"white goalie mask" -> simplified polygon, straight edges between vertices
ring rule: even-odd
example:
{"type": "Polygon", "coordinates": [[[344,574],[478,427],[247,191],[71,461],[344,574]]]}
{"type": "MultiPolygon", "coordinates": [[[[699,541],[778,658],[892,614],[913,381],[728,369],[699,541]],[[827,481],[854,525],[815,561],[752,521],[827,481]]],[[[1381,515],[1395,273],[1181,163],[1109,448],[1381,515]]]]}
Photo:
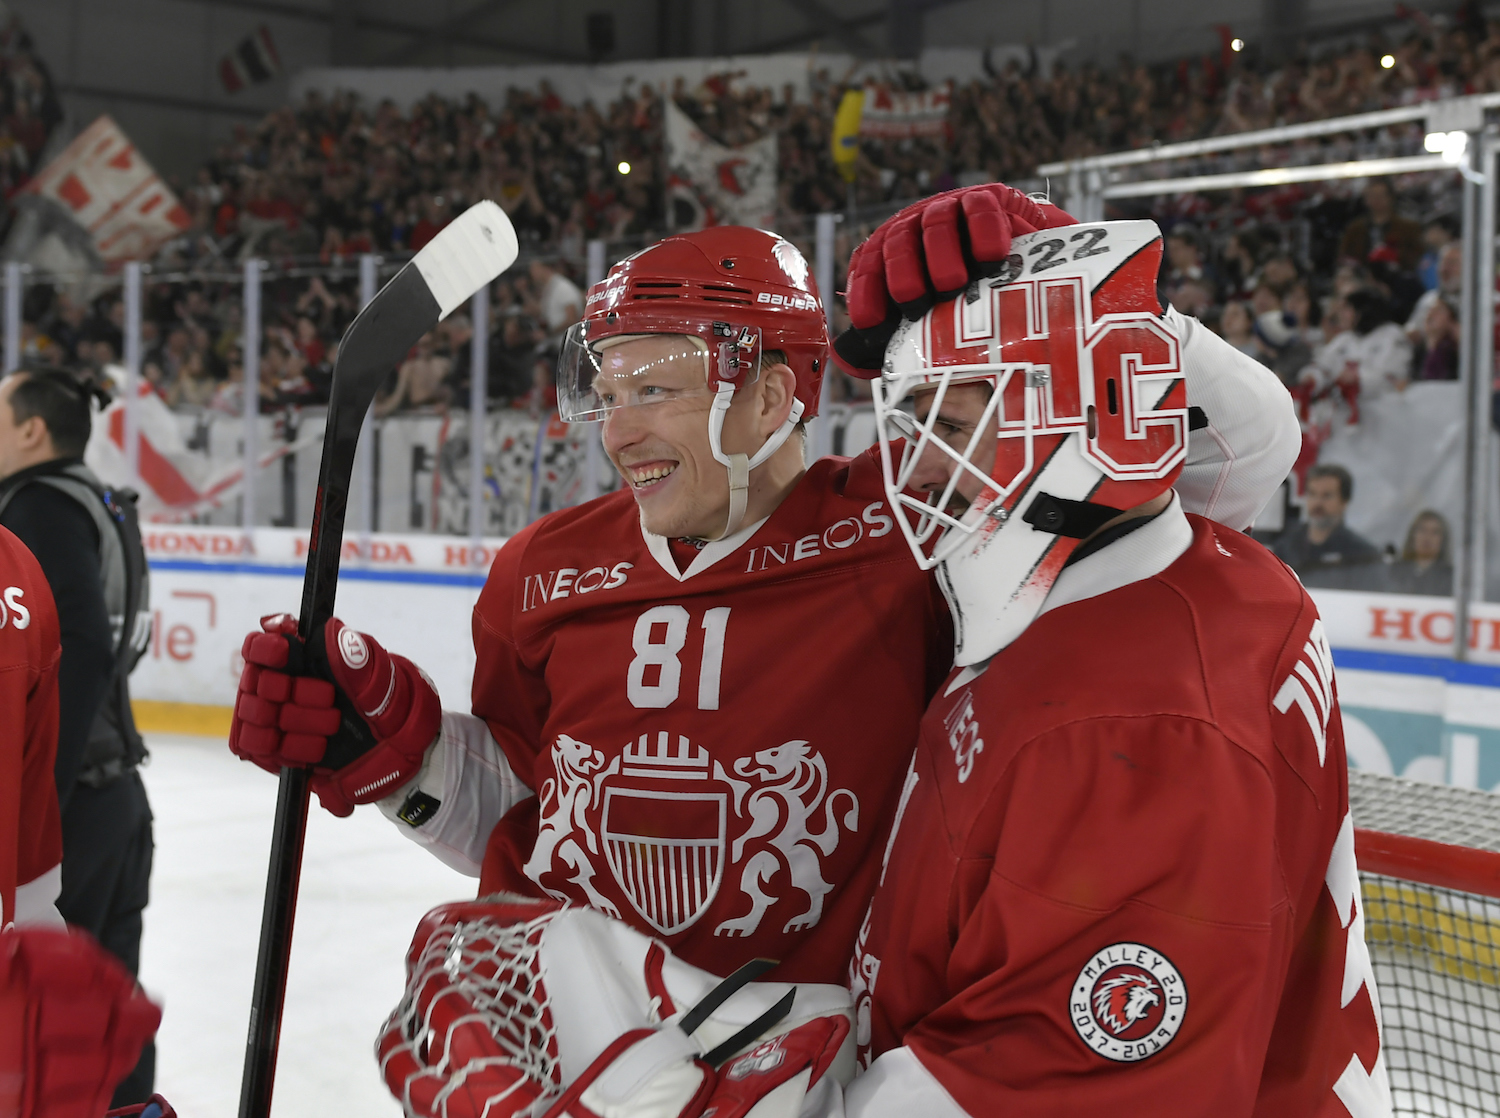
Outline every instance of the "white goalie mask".
{"type": "Polygon", "coordinates": [[[1002,275],[972,284],[963,294],[902,327],[891,341],[873,392],[887,496],[905,515],[897,518],[920,566],[934,568],[955,620],[956,664],[966,666],[986,660],[1013,641],[1035,618],[1063,567],[1080,543],[1110,519],[1169,490],[1186,460],[1188,419],[1179,340],[1163,319],[1155,288],[1162,252],[1161,233],[1150,220],[1076,225],[1017,237],[1002,275]]]}

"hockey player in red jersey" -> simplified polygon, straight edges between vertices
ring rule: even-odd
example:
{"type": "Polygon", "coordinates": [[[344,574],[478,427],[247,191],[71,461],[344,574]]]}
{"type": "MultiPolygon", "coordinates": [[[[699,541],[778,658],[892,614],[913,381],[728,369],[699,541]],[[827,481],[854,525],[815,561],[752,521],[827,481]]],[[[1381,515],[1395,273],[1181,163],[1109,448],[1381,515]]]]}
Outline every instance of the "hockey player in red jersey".
{"type": "MultiPolygon", "coordinates": [[[[589,293],[585,317],[565,343],[558,394],[565,419],[602,418],[604,447],[628,484],[621,491],[544,518],[511,538],[496,560],[475,611],[474,716],[442,711],[417,667],[335,621],[303,653],[288,619],[248,638],[231,748],[268,768],[312,763],[321,802],[341,814],[372,800],[448,864],[480,876],[482,893],[502,890],[587,904],[668,942],[688,961],[722,974],[756,955],[780,959],[779,979],[840,982],[871,891],[921,713],[952,659],[945,609],[930,578],[911,563],[873,453],[804,465],[800,422],[815,414],[829,353],[822,309],[805,261],[790,243],[760,230],[721,228],[669,238],[621,262],[589,293]],[[340,731],[334,683],[369,725],[376,748],[358,753],[340,731]]],[[[1289,403],[1273,375],[1203,331],[1184,326],[1188,395],[1209,421],[1192,442],[1184,487],[1194,507],[1244,527],[1284,477],[1298,439],[1289,403]]],[[[1007,192],[990,231],[1005,236],[1071,220],[1007,192]]]]}
{"type": "MultiPolygon", "coordinates": [[[[1075,241],[1094,251],[1051,265],[1067,241],[1039,236],[1017,241],[1013,265],[896,332],[877,388],[887,497],[920,568],[934,566],[955,619],[957,667],[926,712],[852,970],[854,1032],[867,1070],[850,1084],[835,1001],[811,987],[808,1009],[728,1058],[682,1036],[699,1017],[684,1011],[711,981],[592,912],[529,910],[505,903],[434,912],[414,942],[407,997],[380,1040],[386,1078],[414,1113],[429,1114],[434,1090],[463,1113],[519,1113],[539,1097],[624,1117],[760,1114],[774,1089],[783,1110],[806,1118],[1124,1113],[1383,1116],[1391,1110],[1379,1049],[1379,1006],[1362,934],[1342,743],[1328,649],[1311,602],[1284,566],[1243,535],[1183,511],[1191,417],[1183,377],[1193,326],[1162,317],[1153,290],[1161,239],[1150,222],[1080,227],[1075,241]],[[518,1032],[510,1013],[465,1036],[468,1052],[419,1045],[490,987],[521,990],[529,1013],[550,1013],[557,1033],[518,1032]],[[461,931],[474,964],[447,965],[461,931]],[[519,1038],[520,1059],[495,1046],[519,1038]]],[[[738,1021],[780,992],[759,988],[738,1021]]]]}
{"type": "Polygon", "coordinates": [[[0,1116],[23,1118],[96,1118],[105,1112],[116,1084],[134,1067],[143,1044],[154,1032],[161,1014],[124,969],[86,935],[67,931],[54,905],[61,886],[62,837],[53,768],[58,726],[57,672],[61,652],[57,617],[50,589],[33,555],[6,529],[0,526],[0,1116]]]}
{"type": "MultiPolygon", "coordinates": [[[[811,989],[810,1012],[723,1061],[683,1037],[682,990],[699,997],[709,980],[582,916],[480,905],[463,933],[504,920],[512,942],[540,941],[540,978],[519,987],[552,1008],[556,1047],[602,1053],[541,1077],[541,1049],[519,1062],[495,1051],[465,1112],[507,1113],[499,1088],[527,1101],[564,1092],[616,1117],[742,1115],[773,1090],[801,1118],[978,1118],[989,1115],[1390,1115],[1391,1096],[1380,1054],[1379,998],[1365,945],[1340,718],[1328,646],[1313,602],[1287,567],[1243,534],[1185,512],[1178,493],[1191,424],[1181,367],[1185,349],[1154,303],[1161,234],[1147,221],[1086,227],[1109,256],[1046,269],[1035,238],[1019,241],[1018,267],[896,330],[875,388],[887,498],[919,567],[935,567],[956,625],[956,667],[926,712],[850,973],[860,1076],[841,1068],[839,1008],[811,989]],[[577,1011],[576,971],[610,989],[609,1010],[577,1011]],[[606,1019],[626,1030],[588,1037],[606,1019]]],[[[418,968],[383,1042],[387,1079],[407,1096],[464,1079],[452,1062],[397,1057],[423,1004],[432,1030],[494,968],[468,976],[418,968]]],[[[413,954],[450,960],[454,939],[420,933],[413,954]]]]}
{"type": "Polygon", "coordinates": [[[1146,222],[1108,226],[1110,256],[1045,271],[1037,259],[898,330],[875,386],[879,420],[907,437],[884,456],[888,498],[912,515],[897,520],[921,566],[935,566],[956,622],[956,667],[925,715],[882,875],[851,969],[864,1070],[844,1099],[850,1117],[1073,1114],[1389,1115],[1391,1099],[1380,1054],[1378,998],[1364,942],[1343,743],[1329,649],[1313,603],[1286,566],[1244,535],[1186,512],[1172,490],[1187,448],[1188,413],[1176,340],[1160,327],[1154,290],[1161,240],[1146,222]],[[1073,337],[1049,340],[1044,371],[1027,327],[1042,306],[1075,322],[1073,337]]]}

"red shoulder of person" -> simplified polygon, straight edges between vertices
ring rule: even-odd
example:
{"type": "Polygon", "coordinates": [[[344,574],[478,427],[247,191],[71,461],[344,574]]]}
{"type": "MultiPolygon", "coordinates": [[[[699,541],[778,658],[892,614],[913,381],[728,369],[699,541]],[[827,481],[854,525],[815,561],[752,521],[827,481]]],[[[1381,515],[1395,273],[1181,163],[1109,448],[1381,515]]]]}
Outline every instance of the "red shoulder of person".
{"type": "Polygon", "coordinates": [[[667,942],[684,960],[722,974],[757,956],[781,959],[779,979],[840,982],[875,876],[922,711],[952,658],[947,612],[931,578],[915,566],[881,484],[878,457],[816,461],[778,508],[746,537],[708,544],[680,568],[670,540],[643,536],[634,499],[625,491],[545,518],[513,538],[499,554],[475,610],[474,712],[485,720],[518,777],[538,792],[513,809],[493,831],[481,876],[481,894],[502,891],[564,898],[599,909],[667,942]]]}
{"type": "Polygon", "coordinates": [[[912,1075],[910,1054],[966,1112],[1224,1114],[1332,1113],[1339,1099],[1367,1098],[1383,1084],[1371,971],[1362,938],[1346,765],[1329,650],[1313,603],[1288,569],[1249,537],[1189,516],[1188,550],[1158,574],[1047,611],[982,671],[956,671],[925,717],[887,866],[852,965],[865,1062],[887,1053],[912,1075]]]}
{"type": "Polygon", "coordinates": [[[1,928],[16,920],[16,891],[59,871],[63,853],[54,772],[58,727],[58,668],[60,657],[59,624],[51,591],[34,556],[10,531],[0,526],[0,888],[1,928]]]}
{"type": "Polygon", "coordinates": [[[143,1043],[154,1033],[161,1016],[130,974],[86,934],[62,928],[52,905],[60,882],[62,843],[54,767],[58,728],[59,625],[52,595],[37,561],[12,533],[0,526],[0,899],[5,917],[0,925],[0,1114],[31,1118],[90,1118],[105,1111],[114,1088],[136,1063],[143,1043]]]}

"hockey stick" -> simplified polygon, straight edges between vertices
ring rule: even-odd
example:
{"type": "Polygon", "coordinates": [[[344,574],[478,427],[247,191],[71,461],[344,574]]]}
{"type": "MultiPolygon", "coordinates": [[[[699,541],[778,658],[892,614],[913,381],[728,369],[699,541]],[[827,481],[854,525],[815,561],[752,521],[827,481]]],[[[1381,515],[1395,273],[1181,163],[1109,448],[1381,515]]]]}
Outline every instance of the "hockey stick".
{"type": "MultiPolygon", "coordinates": [[[[492,201],[478,203],[444,228],[362,310],[345,332],[336,358],[312,523],[298,630],[304,642],[333,615],[348,494],[361,423],[382,379],[396,368],[410,348],[437,323],[512,264],[519,253],[515,233],[505,213],[492,201]]],[[[309,769],[288,767],[281,770],[239,1109],[239,1118],[269,1118],[309,800],[309,769]]]]}

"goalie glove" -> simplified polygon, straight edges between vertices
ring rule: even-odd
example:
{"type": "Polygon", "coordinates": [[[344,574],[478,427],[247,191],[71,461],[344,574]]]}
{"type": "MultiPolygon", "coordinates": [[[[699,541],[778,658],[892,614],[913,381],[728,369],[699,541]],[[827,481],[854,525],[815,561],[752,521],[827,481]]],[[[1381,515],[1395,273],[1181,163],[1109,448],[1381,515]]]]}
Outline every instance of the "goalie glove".
{"type": "Polygon", "coordinates": [[[852,369],[880,370],[887,344],[903,319],[917,320],[936,303],[954,297],[974,280],[999,275],[1005,269],[1013,237],[1075,223],[1076,219],[1047,202],[1040,202],[1006,184],[989,183],[942,192],[907,207],[879,226],[852,254],[845,291],[851,326],[835,342],[836,355],[852,369]]]}
{"type": "Polygon", "coordinates": [[[288,613],[262,617],[262,632],[247,635],[242,650],[244,662],[228,744],[233,753],[274,773],[284,766],[313,766],[311,787],[327,810],[338,816],[349,816],[356,804],[372,802],[392,793],[419,772],[426,751],[437,736],[441,718],[440,698],[430,680],[406,658],[390,654],[378,642],[332,618],[305,643],[297,635],[297,620],[288,613]]]}
{"type": "Polygon", "coordinates": [[[440,1118],[501,1118],[512,1115],[587,1118],[785,1118],[797,1115],[805,1093],[830,1073],[843,1082],[853,1074],[849,995],[843,987],[749,982],[764,967],[747,966],[727,981],[677,960],[657,942],[596,911],[507,896],[437,908],[422,921],[408,956],[407,993],[376,1041],[382,1074],[407,1115],[440,1118]]]}

